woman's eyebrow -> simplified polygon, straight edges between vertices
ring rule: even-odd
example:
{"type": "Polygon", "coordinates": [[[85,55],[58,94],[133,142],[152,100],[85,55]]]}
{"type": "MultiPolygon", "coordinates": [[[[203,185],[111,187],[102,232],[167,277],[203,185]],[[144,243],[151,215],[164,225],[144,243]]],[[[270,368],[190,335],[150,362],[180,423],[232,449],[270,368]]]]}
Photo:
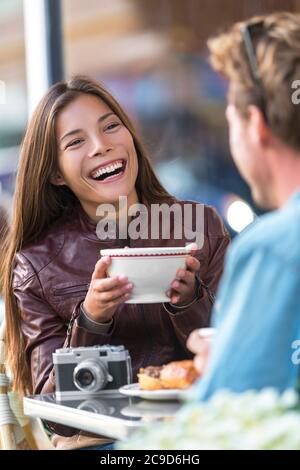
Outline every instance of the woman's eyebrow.
{"type": "MultiPolygon", "coordinates": [[[[68,132],[60,139],[61,143],[65,138],[75,134],[82,131],[82,129],[75,129],[73,130],[68,132]]],[[[97,121],[98,123],[104,121],[108,117],[115,114],[114,112],[109,112],[99,117],[98,121],[97,121]]]]}

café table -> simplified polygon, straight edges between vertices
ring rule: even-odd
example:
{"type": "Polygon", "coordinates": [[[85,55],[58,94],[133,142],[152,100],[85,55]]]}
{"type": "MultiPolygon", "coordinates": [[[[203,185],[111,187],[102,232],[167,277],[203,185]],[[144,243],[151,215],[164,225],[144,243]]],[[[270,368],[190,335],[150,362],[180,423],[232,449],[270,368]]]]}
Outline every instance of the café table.
{"type": "Polygon", "coordinates": [[[121,395],[118,391],[82,399],[58,400],[54,394],[34,395],[23,398],[25,414],[31,417],[36,417],[46,420],[116,439],[126,439],[146,422],[156,422],[167,418],[170,419],[182,406],[181,402],[174,400],[155,401],[121,395]]]}

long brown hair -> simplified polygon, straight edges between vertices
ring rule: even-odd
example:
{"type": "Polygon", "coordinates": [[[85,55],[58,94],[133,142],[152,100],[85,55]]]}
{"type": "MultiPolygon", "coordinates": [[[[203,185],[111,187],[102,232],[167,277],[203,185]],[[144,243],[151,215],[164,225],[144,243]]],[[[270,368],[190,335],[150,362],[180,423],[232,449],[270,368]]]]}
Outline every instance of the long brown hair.
{"type": "Polygon", "coordinates": [[[36,109],[26,131],[22,145],[16,183],[12,221],[4,242],[4,248],[2,257],[1,288],[4,299],[6,311],[7,360],[14,376],[14,388],[22,392],[32,392],[32,387],[28,365],[25,355],[24,339],[21,328],[21,316],[12,287],[15,254],[25,246],[36,241],[48,227],[65,214],[74,209],[78,201],[70,189],[65,186],[58,186],[51,184],[50,179],[57,169],[57,146],[55,132],[55,124],[58,113],[81,93],[93,94],[103,100],[120,119],[132,135],[138,158],[138,174],[136,182],[136,189],[140,202],[150,204],[170,200],[174,200],[158,181],[142,143],[137,134],[129,118],[118,103],[103,86],[85,77],[75,77],[67,82],[59,82],[51,87],[36,109]]]}

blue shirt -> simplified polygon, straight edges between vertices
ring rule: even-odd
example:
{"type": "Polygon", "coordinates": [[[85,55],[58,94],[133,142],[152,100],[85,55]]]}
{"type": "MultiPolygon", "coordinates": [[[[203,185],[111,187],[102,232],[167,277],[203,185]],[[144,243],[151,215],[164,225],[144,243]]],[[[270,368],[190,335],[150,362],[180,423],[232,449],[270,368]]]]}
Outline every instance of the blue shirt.
{"type": "Polygon", "coordinates": [[[288,202],[282,209],[261,217],[236,238],[227,253],[224,273],[213,314],[213,322],[218,330],[205,376],[197,384],[195,388],[197,399],[205,400],[217,391],[225,388],[236,392],[272,386],[281,391],[291,387],[296,388],[299,372],[300,352],[300,190],[288,202]]]}

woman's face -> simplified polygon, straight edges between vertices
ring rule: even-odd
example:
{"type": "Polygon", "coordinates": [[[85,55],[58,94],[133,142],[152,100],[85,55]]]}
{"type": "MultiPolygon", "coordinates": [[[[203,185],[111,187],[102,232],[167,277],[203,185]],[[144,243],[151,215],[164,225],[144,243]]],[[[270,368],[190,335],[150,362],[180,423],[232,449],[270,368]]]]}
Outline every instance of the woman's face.
{"type": "Polygon", "coordinates": [[[102,203],[117,203],[120,196],[128,196],[128,205],[138,202],[135,186],[138,170],[138,161],[132,135],[119,118],[101,99],[96,96],[82,93],[62,110],[58,116],[56,124],[56,131],[58,150],[58,173],[53,179],[54,184],[67,185],[78,198],[82,206],[91,218],[96,219],[96,210],[98,205],[102,203]]]}

